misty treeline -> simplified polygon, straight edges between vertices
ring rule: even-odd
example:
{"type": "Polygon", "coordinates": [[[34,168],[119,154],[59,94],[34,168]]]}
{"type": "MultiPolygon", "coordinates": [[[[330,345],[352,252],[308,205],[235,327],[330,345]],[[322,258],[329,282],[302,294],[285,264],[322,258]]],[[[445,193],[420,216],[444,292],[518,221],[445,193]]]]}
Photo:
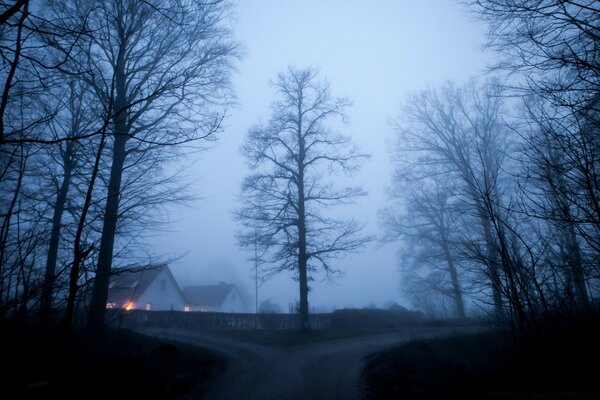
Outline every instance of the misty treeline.
{"type": "Polygon", "coordinates": [[[103,326],[110,273],[114,268],[135,262],[139,265],[155,261],[145,254],[139,240],[146,232],[158,229],[164,218],[164,206],[169,203],[188,200],[181,165],[175,162],[183,152],[198,149],[219,132],[227,107],[231,102],[230,74],[239,50],[230,30],[230,3],[225,0],[38,0],[3,1],[0,5],[1,102],[0,108],[0,320],[11,318],[38,320],[43,324],[51,319],[68,330],[75,316],[88,321],[91,327],[103,326]]]}
{"type": "MultiPolygon", "coordinates": [[[[191,149],[197,150],[218,134],[232,99],[230,75],[240,49],[231,32],[231,3],[226,0],[21,0],[0,2],[0,299],[0,318],[61,322],[66,332],[78,316],[94,329],[103,326],[110,274],[116,266],[156,262],[144,253],[140,238],[160,227],[166,204],[188,200],[180,155],[191,149]]],[[[462,317],[483,309],[525,331],[534,330],[551,317],[586,313],[596,308],[600,281],[599,89],[600,11],[596,1],[512,0],[482,0],[468,2],[475,17],[489,24],[489,47],[500,55],[488,78],[462,84],[452,83],[411,95],[394,124],[398,137],[392,149],[396,168],[391,188],[392,204],[381,213],[387,239],[401,242],[403,285],[418,306],[432,313],[462,317]]],[[[290,68],[274,79],[277,96],[269,122],[250,128],[243,151],[251,170],[242,185],[240,209],[234,214],[245,229],[238,237],[241,244],[252,248],[264,278],[289,270],[299,283],[299,310],[303,327],[307,327],[309,282],[319,270],[333,277],[338,271],[336,259],[357,250],[371,239],[356,220],[328,211],[366,194],[349,179],[367,157],[354,147],[349,137],[337,133],[350,101],[333,96],[316,68],[290,68]]]]}
{"type": "Polygon", "coordinates": [[[512,0],[480,0],[469,4],[475,16],[489,23],[488,46],[500,54],[490,77],[462,84],[450,83],[411,95],[394,124],[397,134],[392,151],[396,167],[390,192],[394,203],[380,213],[388,240],[399,240],[404,289],[420,307],[435,315],[466,317],[468,303],[471,314],[486,311],[524,331],[536,331],[546,321],[573,315],[586,315],[597,306],[600,284],[600,46],[600,7],[596,1],[512,0]]]}

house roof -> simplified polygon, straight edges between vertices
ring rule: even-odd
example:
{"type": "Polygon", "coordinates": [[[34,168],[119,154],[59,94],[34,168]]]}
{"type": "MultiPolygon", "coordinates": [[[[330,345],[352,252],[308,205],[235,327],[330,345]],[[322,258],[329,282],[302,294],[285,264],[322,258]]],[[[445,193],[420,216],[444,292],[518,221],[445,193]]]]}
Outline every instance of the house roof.
{"type": "Polygon", "coordinates": [[[183,293],[186,300],[191,306],[217,307],[221,306],[231,291],[235,288],[235,284],[227,284],[223,282],[217,285],[189,286],[183,288],[183,293]]]}
{"type": "Polygon", "coordinates": [[[145,291],[156,278],[165,270],[171,275],[168,265],[153,265],[142,268],[138,267],[133,267],[114,269],[110,280],[108,296],[108,302],[114,302],[120,304],[130,301],[136,301],[145,291]]]}

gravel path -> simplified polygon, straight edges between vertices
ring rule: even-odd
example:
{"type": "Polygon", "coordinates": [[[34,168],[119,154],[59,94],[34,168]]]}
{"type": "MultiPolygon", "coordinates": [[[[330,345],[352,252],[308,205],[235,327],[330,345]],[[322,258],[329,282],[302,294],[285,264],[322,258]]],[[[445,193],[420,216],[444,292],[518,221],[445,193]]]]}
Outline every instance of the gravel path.
{"type": "Polygon", "coordinates": [[[467,333],[473,329],[423,328],[408,329],[391,333],[332,340],[286,347],[274,347],[255,344],[209,334],[201,334],[180,330],[157,328],[145,328],[137,331],[144,334],[161,337],[207,348],[226,357],[229,363],[227,369],[214,384],[205,398],[211,400],[303,400],[307,399],[346,400],[361,400],[360,374],[366,356],[417,339],[449,336],[456,333],[467,333]]]}

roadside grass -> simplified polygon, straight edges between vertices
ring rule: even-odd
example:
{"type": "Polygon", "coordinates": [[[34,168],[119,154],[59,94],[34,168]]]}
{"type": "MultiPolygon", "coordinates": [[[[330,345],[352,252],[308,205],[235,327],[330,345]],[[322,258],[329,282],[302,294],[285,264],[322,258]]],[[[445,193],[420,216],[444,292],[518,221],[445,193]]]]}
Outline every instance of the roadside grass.
{"type": "Polygon", "coordinates": [[[327,330],[310,330],[306,331],[290,330],[226,330],[212,331],[211,333],[231,339],[239,341],[267,346],[278,347],[290,347],[329,341],[345,339],[371,335],[379,333],[388,333],[392,331],[388,330],[381,330],[377,331],[369,330],[349,330],[329,329],[327,330]]]}
{"type": "Polygon", "coordinates": [[[211,381],[226,368],[225,360],[209,351],[196,347],[145,336],[124,330],[120,331],[109,331],[104,337],[92,339],[80,332],[74,333],[66,344],[57,337],[39,335],[29,331],[13,331],[9,329],[2,332],[1,352],[3,364],[8,367],[0,379],[3,397],[7,399],[82,399],[86,398],[145,399],[182,399],[199,396],[208,389],[211,381]]]}
{"type": "MultiPolygon", "coordinates": [[[[245,329],[231,329],[211,330],[203,331],[208,334],[243,342],[281,348],[299,346],[324,342],[395,333],[403,333],[407,331],[418,331],[424,329],[431,329],[477,327],[486,327],[485,323],[480,321],[435,321],[427,320],[418,323],[402,324],[387,326],[364,324],[360,327],[351,327],[323,329],[313,329],[304,331],[296,330],[283,330],[263,329],[259,330],[245,329]]],[[[194,330],[183,328],[187,331],[192,332],[194,330]]]]}
{"type": "Polygon", "coordinates": [[[600,356],[599,331],[597,323],[587,323],[574,328],[540,335],[526,345],[514,339],[510,331],[498,331],[432,340],[415,341],[386,352],[376,354],[368,358],[362,377],[365,399],[442,399],[459,398],[463,399],[548,398],[557,399],[572,394],[579,398],[600,398],[600,384],[597,365],[600,356]],[[580,397],[593,393],[595,397],[580,397]],[[538,397],[527,397],[533,393],[538,397]]]}

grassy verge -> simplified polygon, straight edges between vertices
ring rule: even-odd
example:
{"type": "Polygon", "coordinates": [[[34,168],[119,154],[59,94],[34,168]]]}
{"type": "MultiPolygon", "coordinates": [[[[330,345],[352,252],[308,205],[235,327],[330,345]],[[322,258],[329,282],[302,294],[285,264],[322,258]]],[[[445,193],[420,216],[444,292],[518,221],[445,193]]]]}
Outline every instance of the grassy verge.
{"type": "Polygon", "coordinates": [[[330,329],[326,330],[310,330],[306,331],[288,330],[217,330],[211,331],[209,333],[239,341],[267,346],[283,348],[336,340],[348,339],[358,337],[394,332],[394,330],[353,330],[330,329]]]}
{"type": "Polygon", "coordinates": [[[225,360],[200,348],[178,344],[125,331],[110,331],[103,338],[93,340],[79,333],[74,334],[67,344],[56,338],[37,335],[30,332],[4,332],[1,345],[2,363],[7,369],[0,379],[3,398],[46,399],[50,398],[69,399],[96,398],[159,399],[181,399],[190,396],[198,396],[208,389],[211,380],[225,368],[225,360]]]}
{"type": "Polygon", "coordinates": [[[469,399],[550,398],[555,399],[567,394],[576,398],[600,398],[596,397],[580,397],[600,392],[600,382],[597,377],[598,369],[589,365],[596,365],[600,353],[598,325],[586,325],[579,328],[551,334],[545,333],[526,346],[514,341],[510,332],[494,332],[436,340],[412,342],[390,351],[370,356],[362,376],[365,396],[369,399],[435,399],[454,398],[469,399]]]}

